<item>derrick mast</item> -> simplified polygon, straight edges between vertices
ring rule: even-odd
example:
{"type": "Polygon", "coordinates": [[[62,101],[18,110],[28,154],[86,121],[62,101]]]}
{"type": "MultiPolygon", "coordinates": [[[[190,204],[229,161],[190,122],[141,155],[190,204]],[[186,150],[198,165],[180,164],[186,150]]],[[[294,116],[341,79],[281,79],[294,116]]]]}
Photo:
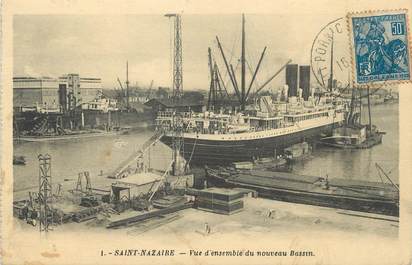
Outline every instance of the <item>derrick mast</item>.
{"type": "Polygon", "coordinates": [[[182,53],[182,41],[181,18],[181,14],[166,14],[165,16],[169,18],[173,18],[173,47],[171,47],[173,50],[173,59],[172,82],[172,88],[173,92],[172,97],[174,100],[178,100],[183,94],[183,81],[182,60],[183,62],[182,53]]]}

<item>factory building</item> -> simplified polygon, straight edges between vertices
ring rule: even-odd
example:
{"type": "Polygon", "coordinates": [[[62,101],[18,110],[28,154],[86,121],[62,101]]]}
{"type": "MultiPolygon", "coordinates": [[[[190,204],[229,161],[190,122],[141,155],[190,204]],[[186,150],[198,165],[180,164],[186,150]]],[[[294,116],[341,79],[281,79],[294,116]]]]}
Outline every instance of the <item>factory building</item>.
{"type": "Polygon", "coordinates": [[[101,78],[87,78],[81,77],[77,74],[68,74],[58,78],[40,77],[13,77],[13,103],[15,108],[26,109],[35,109],[39,111],[41,109],[54,112],[63,112],[71,110],[80,106],[81,104],[93,101],[98,93],[102,89],[101,78]]]}

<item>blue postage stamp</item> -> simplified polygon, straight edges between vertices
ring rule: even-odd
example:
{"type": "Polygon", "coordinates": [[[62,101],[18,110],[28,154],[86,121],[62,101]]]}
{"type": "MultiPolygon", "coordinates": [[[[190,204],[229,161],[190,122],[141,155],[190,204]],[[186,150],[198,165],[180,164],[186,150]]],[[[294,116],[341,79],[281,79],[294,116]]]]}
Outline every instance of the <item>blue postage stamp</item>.
{"type": "Polygon", "coordinates": [[[376,12],[357,13],[348,15],[349,32],[352,44],[352,48],[354,80],[358,85],[382,82],[393,81],[411,81],[410,51],[408,18],[406,10],[399,10],[386,12],[382,11],[376,12]]]}

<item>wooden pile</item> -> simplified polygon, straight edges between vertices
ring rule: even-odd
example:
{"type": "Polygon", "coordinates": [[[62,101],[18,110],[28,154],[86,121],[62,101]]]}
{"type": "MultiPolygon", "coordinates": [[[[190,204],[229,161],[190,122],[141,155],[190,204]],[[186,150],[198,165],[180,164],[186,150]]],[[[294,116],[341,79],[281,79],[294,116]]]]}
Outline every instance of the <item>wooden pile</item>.
{"type": "Polygon", "coordinates": [[[209,211],[214,213],[230,215],[231,214],[236,213],[242,210],[244,205],[243,200],[244,193],[237,190],[218,188],[213,187],[208,189],[202,190],[197,191],[196,202],[197,208],[202,210],[209,211]]]}

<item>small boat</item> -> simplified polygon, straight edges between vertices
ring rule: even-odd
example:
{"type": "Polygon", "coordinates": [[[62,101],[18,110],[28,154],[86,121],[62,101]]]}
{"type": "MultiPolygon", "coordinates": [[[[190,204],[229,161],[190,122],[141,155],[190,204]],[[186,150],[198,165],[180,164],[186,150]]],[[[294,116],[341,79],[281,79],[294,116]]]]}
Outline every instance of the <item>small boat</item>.
{"type": "Polygon", "coordinates": [[[350,110],[344,125],[333,129],[332,136],[324,137],[319,140],[320,144],[333,147],[345,149],[366,149],[382,143],[382,139],[385,132],[379,131],[376,126],[372,124],[371,109],[371,96],[368,92],[366,99],[363,91],[356,89],[352,89],[352,97],[350,105],[350,110]],[[361,123],[362,103],[363,99],[367,100],[368,110],[369,115],[368,120],[369,121],[367,125],[361,123]],[[359,109],[355,110],[358,105],[359,109]]]}
{"type": "Polygon", "coordinates": [[[396,184],[355,180],[341,179],[328,179],[328,177],[320,177],[303,175],[299,175],[294,173],[269,171],[265,170],[240,170],[228,167],[217,167],[213,168],[206,166],[206,179],[213,185],[232,188],[237,187],[251,189],[257,191],[259,196],[276,200],[335,208],[388,215],[393,216],[399,216],[399,187],[395,187],[396,184]]]}
{"type": "Polygon", "coordinates": [[[367,126],[357,125],[359,126],[345,126],[338,128],[334,129],[333,135],[328,137],[324,137],[319,140],[319,143],[323,145],[337,148],[348,149],[363,149],[370,148],[374,146],[382,143],[382,136],[386,133],[377,130],[374,125],[370,131],[367,126]]]}
{"type": "Polygon", "coordinates": [[[278,158],[272,157],[259,158],[252,161],[244,161],[234,162],[230,165],[233,167],[240,170],[263,169],[273,171],[290,171],[291,169],[290,165],[289,165],[287,160],[281,156],[276,157],[278,158]]]}
{"type": "Polygon", "coordinates": [[[121,135],[126,135],[130,134],[131,130],[132,132],[132,127],[128,126],[124,126],[122,127],[114,127],[113,130],[117,132],[121,135]]]}
{"type": "Polygon", "coordinates": [[[25,165],[26,163],[25,157],[23,156],[13,156],[13,165],[25,165]]]}
{"type": "Polygon", "coordinates": [[[311,156],[312,152],[312,147],[306,142],[301,142],[303,143],[298,143],[284,149],[284,153],[288,162],[290,163],[307,159],[311,156]]]}

